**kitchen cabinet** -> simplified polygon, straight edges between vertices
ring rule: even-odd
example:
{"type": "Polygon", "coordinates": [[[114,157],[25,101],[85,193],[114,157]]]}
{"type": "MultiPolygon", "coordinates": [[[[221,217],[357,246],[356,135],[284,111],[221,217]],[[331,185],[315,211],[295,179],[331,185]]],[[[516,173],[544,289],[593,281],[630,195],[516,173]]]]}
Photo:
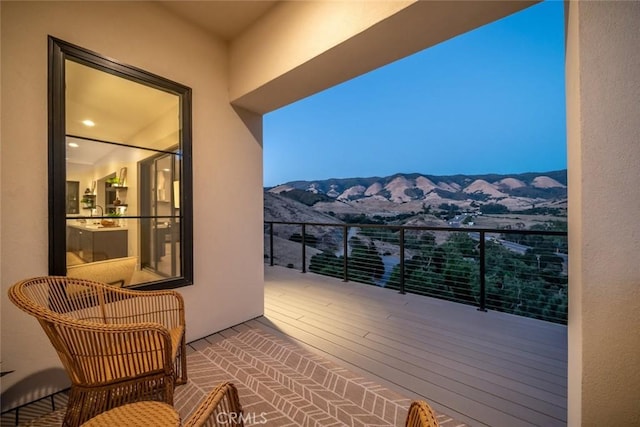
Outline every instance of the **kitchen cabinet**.
{"type": "Polygon", "coordinates": [[[128,256],[128,229],[120,227],[101,227],[81,225],[68,225],[67,230],[67,250],[74,253],[86,262],[91,262],[128,256]]]}
{"type": "Polygon", "coordinates": [[[79,214],[79,181],[66,181],[66,214],[79,214]]]}

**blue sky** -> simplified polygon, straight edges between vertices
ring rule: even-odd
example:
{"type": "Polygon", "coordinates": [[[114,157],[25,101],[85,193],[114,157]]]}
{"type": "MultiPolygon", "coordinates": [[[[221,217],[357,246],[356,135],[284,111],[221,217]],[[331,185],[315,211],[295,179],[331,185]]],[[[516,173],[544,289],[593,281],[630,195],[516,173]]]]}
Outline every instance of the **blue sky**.
{"type": "Polygon", "coordinates": [[[264,186],[272,186],[295,180],[315,180],[331,178],[385,176],[400,172],[437,175],[499,173],[543,172],[566,168],[566,132],[564,66],[564,31],[563,2],[547,1],[383,67],[265,115],[264,120],[264,186]]]}

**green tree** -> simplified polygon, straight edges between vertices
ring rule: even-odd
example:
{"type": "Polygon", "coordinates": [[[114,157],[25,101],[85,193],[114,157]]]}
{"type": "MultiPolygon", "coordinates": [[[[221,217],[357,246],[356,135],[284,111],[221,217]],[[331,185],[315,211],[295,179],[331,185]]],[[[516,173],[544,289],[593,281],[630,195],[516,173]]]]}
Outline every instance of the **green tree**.
{"type": "Polygon", "coordinates": [[[359,238],[355,236],[350,239],[351,252],[348,258],[349,274],[350,279],[356,281],[373,284],[384,275],[384,264],[373,242],[366,244],[359,238]]]}
{"type": "Polygon", "coordinates": [[[338,257],[330,252],[322,252],[311,257],[309,267],[309,271],[318,274],[335,277],[343,277],[343,257],[338,257]]]}
{"type": "MultiPolygon", "coordinates": [[[[314,247],[316,246],[318,242],[318,238],[314,235],[306,233],[305,236],[305,245],[314,247]]],[[[290,236],[289,240],[294,242],[301,243],[302,241],[302,235],[299,233],[294,233],[290,236]]]]}
{"type": "Polygon", "coordinates": [[[567,308],[567,280],[563,270],[561,258],[547,252],[530,250],[523,255],[508,250],[498,243],[487,242],[486,250],[487,290],[487,306],[491,308],[510,313],[562,323],[566,322],[567,308]]]}
{"type": "Polygon", "coordinates": [[[484,214],[502,214],[509,213],[509,209],[505,206],[500,204],[493,203],[490,203],[480,206],[480,211],[484,214]]]}

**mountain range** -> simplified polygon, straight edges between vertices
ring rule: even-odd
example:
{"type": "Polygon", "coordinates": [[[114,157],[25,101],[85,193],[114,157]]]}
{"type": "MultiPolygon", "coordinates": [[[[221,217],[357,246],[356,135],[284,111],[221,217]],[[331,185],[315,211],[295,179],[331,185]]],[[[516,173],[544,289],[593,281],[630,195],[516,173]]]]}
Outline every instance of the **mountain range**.
{"type": "Polygon", "coordinates": [[[486,204],[501,205],[510,211],[519,211],[534,208],[553,208],[566,209],[567,193],[567,170],[540,173],[532,172],[516,174],[492,174],[439,176],[415,173],[408,174],[398,173],[387,177],[343,178],[309,181],[293,181],[273,187],[264,189],[268,193],[281,195],[301,202],[319,211],[342,213],[375,212],[403,212],[418,211],[429,206],[437,207],[445,204],[454,205],[462,209],[476,209],[486,204]]]}

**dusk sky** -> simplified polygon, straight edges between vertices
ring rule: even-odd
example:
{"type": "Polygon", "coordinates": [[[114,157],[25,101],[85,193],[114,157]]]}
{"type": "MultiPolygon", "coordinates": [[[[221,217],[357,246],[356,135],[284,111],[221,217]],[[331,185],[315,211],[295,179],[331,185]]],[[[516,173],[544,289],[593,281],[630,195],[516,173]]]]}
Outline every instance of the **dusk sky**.
{"type": "Polygon", "coordinates": [[[547,1],[383,67],[268,114],[264,118],[264,185],[268,187],[295,180],[317,180],[331,178],[385,176],[400,172],[436,175],[498,173],[543,172],[566,168],[566,138],[564,64],[564,22],[562,1],[547,1]]]}

